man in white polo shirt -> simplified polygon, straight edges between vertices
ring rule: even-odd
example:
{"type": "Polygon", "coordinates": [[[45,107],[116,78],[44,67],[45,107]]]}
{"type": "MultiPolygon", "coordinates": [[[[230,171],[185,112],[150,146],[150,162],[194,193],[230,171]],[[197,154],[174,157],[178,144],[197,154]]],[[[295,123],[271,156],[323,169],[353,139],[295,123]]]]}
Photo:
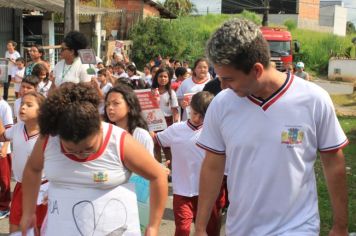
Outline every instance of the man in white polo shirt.
{"type": "Polygon", "coordinates": [[[348,220],[345,164],[342,148],[347,145],[348,141],[336,117],[331,99],[324,90],[312,83],[278,71],[269,65],[270,57],[268,45],[257,26],[247,20],[235,19],[227,22],[214,33],[207,45],[207,54],[223,84],[227,88],[216,96],[207,111],[203,130],[197,142],[198,146],[206,149],[206,156],[201,170],[198,213],[196,224],[196,236],[206,235],[205,230],[209,215],[221,185],[225,165],[229,166],[227,183],[228,187],[230,204],[227,215],[226,235],[254,236],[259,235],[318,236],[320,221],[319,217],[315,176],[313,167],[319,150],[330,195],[333,213],[333,226],[329,235],[347,235],[348,220]]]}

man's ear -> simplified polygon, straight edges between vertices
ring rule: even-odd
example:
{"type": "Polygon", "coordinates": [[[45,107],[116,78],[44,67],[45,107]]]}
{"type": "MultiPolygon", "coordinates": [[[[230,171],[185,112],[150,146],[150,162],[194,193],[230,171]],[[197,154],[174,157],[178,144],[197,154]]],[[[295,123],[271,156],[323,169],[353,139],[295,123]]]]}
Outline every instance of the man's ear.
{"type": "Polygon", "coordinates": [[[255,63],[253,67],[253,70],[252,70],[256,79],[259,79],[262,75],[265,69],[263,65],[260,63],[255,63]]]}

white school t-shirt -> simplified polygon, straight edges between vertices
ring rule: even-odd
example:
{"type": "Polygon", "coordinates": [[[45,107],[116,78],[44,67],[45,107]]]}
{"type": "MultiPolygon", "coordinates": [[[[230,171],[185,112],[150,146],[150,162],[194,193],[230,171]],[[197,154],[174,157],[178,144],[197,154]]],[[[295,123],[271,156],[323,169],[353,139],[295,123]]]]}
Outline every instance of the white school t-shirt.
{"type": "Polygon", "coordinates": [[[23,122],[19,122],[5,131],[5,138],[10,141],[12,141],[13,148],[12,167],[13,174],[16,181],[21,183],[22,181],[23,170],[24,170],[27,160],[31,153],[39,135],[39,133],[32,136],[28,136],[23,122]]]}
{"type": "Polygon", "coordinates": [[[182,196],[190,197],[199,195],[199,179],[201,166],[205,155],[204,150],[198,147],[196,143],[201,131],[201,126],[196,127],[188,120],[177,123],[175,123],[163,131],[158,133],[155,137],[161,147],[170,147],[172,155],[172,177],[173,193],[182,196]]]}
{"type": "Polygon", "coordinates": [[[286,80],[285,84],[268,99],[264,101],[252,96],[240,98],[232,90],[227,89],[219,93],[209,106],[204,122],[204,128],[197,144],[201,147],[214,153],[226,155],[226,163],[229,167],[227,183],[230,203],[227,216],[226,229],[226,235],[319,235],[319,217],[315,175],[313,167],[317,156],[317,151],[329,151],[341,148],[346,145],[348,141],[337,119],[332,102],[327,92],[316,85],[304,80],[291,77],[286,80]]]}
{"type": "Polygon", "coordinates": [[[19,92],[20,90],[22,80],[24,76],[25,71],[25,67],[20,70],[16,67],[14,67],[11,73],[11,76],[14,82],[14,90],[15,92],[19,92]]]}
{"type": "MultiPolygon", "coordinates": [[[[12,61],[16,61],[17,58],[21,57],[21,56],[18,51],[15,50],[13,53],[9,53],[7,50],[5,53],[5,58],[8,58],[14,60],[12,61]]],[[[9,61],[8,64],[8,75],[11,75],[12,71],[13,71],[15,67],[16,69],[16,64],[12,62],[9,61]]]]}
{"type": "Polygon", "coordinates": [[[104,97],[106,96],[106,95],[113,86],[110,82],[107,82],[101,89],[102,92],[104,97]]]}
{"type": "MultiPolygon", "coordinates": [[[[176,94],[178,99],[183,99],[185,94],[193,93],[194,94],[204,90],[203,89],[206,83],[207,83],[211,80],[209,79],[207,79],[199,83],[196,83],[193,79],[192,77],[191,77],[184,80],[177,90],[176,94]]],[[[183,111],[183,114],[181,120],[183,121],[187,120],[187,112],[185,108],[183,111]]]]}
{"type": "Polygon", "coordinates": [[[90,68],[88,64],[82,64],[80,59],[78,58],[77,57],[71,65],[67,65],[64,60],[60,60],[55,66],[54,71],[55,80],[55,84],[58,88],[62,83],[69,82],[77,83],[82,82],[90,82],[93,75],[89,75],[86,70],[90,68]]]}
{"type": "Polygon", "coordinates": [[[154,154],[154,143],[152,138],[148,131],[142,128],[138,127],[136,127],[132,135],[134,139],[144,146],[149,153],[153,156],[154,154]]]}
{"type": "Polygon", "coordinates": [[[173,115],[172,108],[178,108],[179,106],[176,94],[174,90],[171,90],[171,99],[168,92],[169,91],[167,91],[162,94],[160,94],[160,109],[164,114],[165,117],[169,117],[173,115]]]}
{"type": "MultiPolygon", "coordinates": [[[[6,129],[10,128],[13,124],[13,120],[12,111],[10,106],[5,100],[1,99],[0,100],[0,118],[5,128],[6,129]]],[[[11,145],[8,145],[7,154],[10,154],[11,152],[11,145]]],[[[2,142],[0,142],[0,147],[1,149],[4,143],[2,142]]]]}
{"type": "Polygon", "coordinates": [[[48,95],[48,93],[52,85],[52,81],[48,80],[47,82],[42,81],[38,84],[37,88],[37,92],[41,93],[43,96],[47,97],[48,95]]]}

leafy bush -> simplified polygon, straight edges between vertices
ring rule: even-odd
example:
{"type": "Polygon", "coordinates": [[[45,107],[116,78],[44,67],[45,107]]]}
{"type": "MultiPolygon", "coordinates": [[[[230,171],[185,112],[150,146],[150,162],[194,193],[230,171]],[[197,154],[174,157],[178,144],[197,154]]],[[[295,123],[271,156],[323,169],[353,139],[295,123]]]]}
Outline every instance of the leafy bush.
{"type": "Polygon", "coordinates": [[[284,26],[285,26],[287,27],[289,31],[293,30],[297,28],[297,22],[295,20],[291,19],[286,19],[288,20],[284,21],[284,26]]]}

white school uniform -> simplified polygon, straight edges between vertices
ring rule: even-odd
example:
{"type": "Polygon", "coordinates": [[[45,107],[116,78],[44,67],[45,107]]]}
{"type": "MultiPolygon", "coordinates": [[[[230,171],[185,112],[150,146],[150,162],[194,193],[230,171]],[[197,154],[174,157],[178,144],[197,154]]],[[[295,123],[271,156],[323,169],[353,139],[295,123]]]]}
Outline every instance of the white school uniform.
{"type": "Polygon", "coordinates": [[[199,195],[199,179],[201,166],[205,155],[204,150],[195,145],[200,134],[202,126],[196,127],[191,124],[189,120],[173,124],[163,131],[158,133],[155,137],[161,147],[170,147],[172,154],[172,177],[173,193],[182,196],[191,197],[199,195]]]}
{"type": "Polygon", "coordinates": [[[165,117],[170,117],[173,115],[172,108],[178,108],[179,106],[176,94],[174,90],[171,90],[171,99],[168,92],[169,91],[167,91],[162,94],[160,94],[160,108],[162,112],[163,112],[165,117]]]}
{"type": "MultiPolygon", "coordinates": [[[[193,93],[194,94],[204,90],[203,89],[206,83],[207,83],[211,80],[209,79],[207,79],[199,83],[196,83],[191,77],[186,79],[185,79],[177,90],[177,98],[180,99],[184,99],[184,95],[189,93],[193,93]]],[[[185,108],[181,119],[182,121],[187,120],[187,112],[185,108]]]]}
{"type": "Polygon", "coordinates": [[[154,154],[154,143],[152,138],[148,131],[142,128],[138,127],[136,127],[132,135],[134,139],[144,146],[149,153],[153,156],[154,154]]]}
{"type": "Polygon", "coordinates": [[[21,69],[18,69],[16,66],[12,71],[11,76],[14,81],[14,90],[15,92],[19,92],[20,91],[21,83],[22,80],[24,76],[25,71],[25,67],[21,69]]]}
{"type": "MultiPolygon", "coordinates": [[[[15,50],[13,53],[9,53],[7,50],[5,53],[5,58],[8,58],[14,61],[16,61],[17,58],[21,57],[21,56],[18,51],[15,50]]],[[[8,62],[8,75],[12,75],[12,71],[16,68],[16,64],[12,62],[8,62]]]]}
{"type": "Polygon", "coordinates": [[[37,134],[32,136],[28,136],[23,122],[19,122],[5,131],[5,138],[10,141],[12,141],[13,148],[12,169],[15,180],[20,183],[22,182],[22,177],[24,168],[26,164],[27,160],[31,153],[39,135],[37,134]]]}
{"type": "Polygon", "coordinates": [[[102,92],[104,97],[106,96],[106,95],[113,86],[110,82],[107,82],[101,89],[102,92]]]}
{"type": "MultiPolygon", "coordinates": [[[[49,197],[48,218],[46,235],[65,235],[69,232],[75,233],[86,232],[82,235],[89,235],[88,229],[91,235],[107,235],[118,227],[122,229],[126,228],[125,232],[129,235],[140,235],[138,218],[137,205],[135,211],[137,220],[119,219],[112,219],[115,214],[119,214],[113,206],[117,207],[121,207],[123,211],[127,212],[127,217],[129,217],[131,210],[130,206],[121,204],[120,196],[115,196],[118,188],[128,181],[131,173],[124,165],[123,146],[126,132],[122,129],[116,126],[109,124],[103,122],[103,143],[97,153],[92,154],[86,159],[79,159],[75,156],[70,154],[64,154],[62,149],[60,140],[58,136],[49,136],[44,151],[44,168],[46,176],[50,183],[48,193],[49,197]],[[62,203],[64,205],[73,204],[68,208],[60,208],[62,203]],[[76,203],[70,203],[72,198],[76,198],[76,203]],[[121,221],[128,225],[121,225],[121,221]],[[115,226],[115,221],[120,224],[115,226]],[[85,209],[85,214],[81,209],[85,209]],[[104,202],[100,201],[104,198],[104,202]]],[[[136,198],[127,200],[132,201],[136,204],[136,198]]]]}
{"type": "Polygon", "coordinates": [[[77,83],[82,82],[90,82],[93,75],[88,74],[87,71],[90,68],[88,64],[82,64],[80,59],[79,58],[75,58],[73,63],[71,65],[67,65],[64,60],[60,60],[55,66],[54,71],[55,80],[55,84],[58,88],[62,83],[69,82],[77,83]]]}
{"type": "Polygon", "coordinates": [[[48,80],[47,82],[42,81],[38,84],[37,91],[38,92],[45,96],[46,97],[48,96],[48,92],[50,89],[52,85],[52,81],[48,80]]]}
{"type": "MultiPolygon", "coordinates": [[[[9,127],[13,126],[13,118],[11,108],[7,102],[5,100],[1,99],[0,100],[0,118],[5,128],[6,129],[11,128],[9,127]]],[[[8,145],[7,154],[10,154],[11,152],[11,145],[8,145]]],[[[0,147],[1,149],[4,143],[2,142],[0,142],[0,147]]]]}
{"type": "Polygon", "coordinates": [[[289,76],[283,86],[270,97],[264,101],[253,96],[239,97],[230,89],[224,90],[217,95],[209,106],[204,122],[204,128],[198,140],[198,145],[203,148],[214,153],[226,155],[226,164],[229,168],[227,183],[230,203],[227,216],[226,229],[226,235],[319,235],[319,218],[315,175],[313,167],[317,156],[317,151],[332,151],[343,147],[348,143],[347,139],[337,119],[332,102],[327,92],[316,85],[307,81],[289,76]]]}

